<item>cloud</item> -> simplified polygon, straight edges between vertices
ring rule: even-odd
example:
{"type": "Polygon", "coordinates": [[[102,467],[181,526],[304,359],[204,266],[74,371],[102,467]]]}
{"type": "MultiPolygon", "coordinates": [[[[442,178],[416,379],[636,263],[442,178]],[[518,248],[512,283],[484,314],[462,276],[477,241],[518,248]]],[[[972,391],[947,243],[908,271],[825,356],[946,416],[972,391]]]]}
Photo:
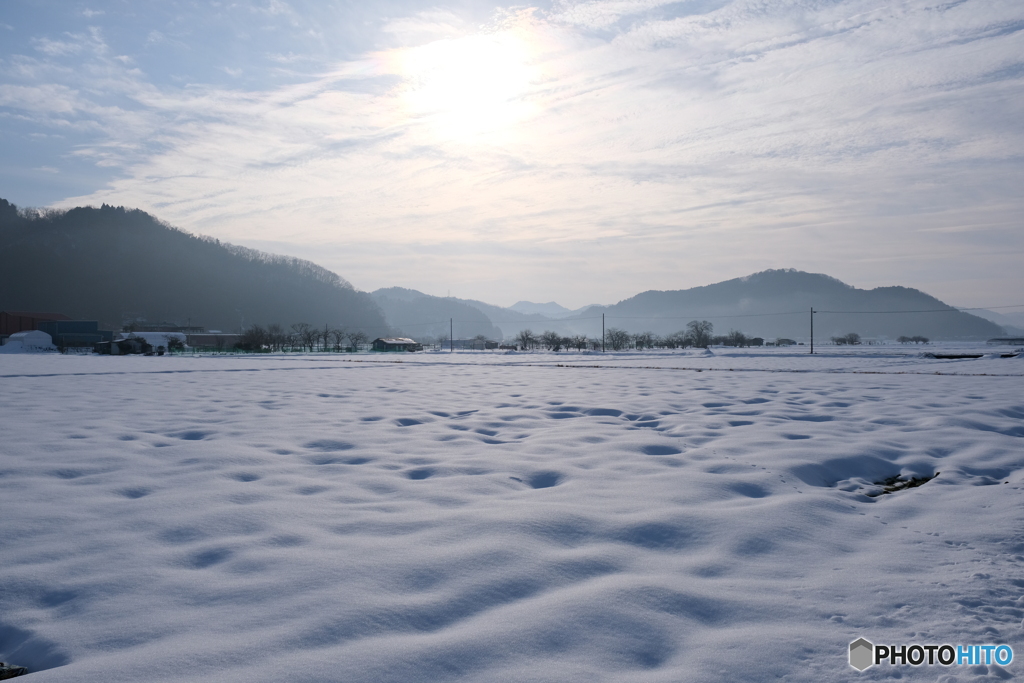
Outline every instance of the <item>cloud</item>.
{"type": "MultiPolygon", "coordinates": [[[[66,48],[36,41],[41,58],[9,60],[4,67],[27,82],[0,86],[0,106],[38,116],[52,126],[92,126],[96,134],[73,153],[121,172],[109,185],[60,204],[111,203],[143,207],[179,226],[252,245],[275,244],[328,265],[364,288],[399,284],[437,291],[474,282],[481,290],[461,295],[496,299],[515,285],[517,299],[564,293],[566,305],[616,300],[639,289],[692,286],[781,264],[826,271],[862,285],[902,282],[911,259],[919,282],[942,280],[927,273],[962,272],[951,286],[981,292],[984,272],[1004,283],[1015,266],[1001,256],[970,250],[972,236],[1018,257],[1024,247],[1020,179],[1024,8],[1015,3],[845,0],[725,0],[718,2],[565,2],[548,11],[501,12],[483,29],[443,8],[391,19],[384,24],[380,49],[337,63],[321,63],[316,74],[259,90],[196,84],[185,87],[154,83],[143,72],[113,58],[98,32],[60,39],[89,57],[69,73],[66,48]]],[[[303,53],[284,51],[278,61],[297,61],[303,53]]]]}

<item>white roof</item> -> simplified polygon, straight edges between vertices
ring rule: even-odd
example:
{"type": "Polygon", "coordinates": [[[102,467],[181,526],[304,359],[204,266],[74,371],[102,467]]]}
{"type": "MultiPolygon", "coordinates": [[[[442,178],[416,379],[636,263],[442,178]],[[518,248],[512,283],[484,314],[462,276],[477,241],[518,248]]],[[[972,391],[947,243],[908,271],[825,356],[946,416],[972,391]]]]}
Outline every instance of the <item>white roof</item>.
{"type": "Polygon", "coordinates": [[[52,346],[52,339],[49,334],[38,330],[30,330],[15,333],[9,336],[9,341],[21,341],[25,347],[48,347],[52,346]]]}

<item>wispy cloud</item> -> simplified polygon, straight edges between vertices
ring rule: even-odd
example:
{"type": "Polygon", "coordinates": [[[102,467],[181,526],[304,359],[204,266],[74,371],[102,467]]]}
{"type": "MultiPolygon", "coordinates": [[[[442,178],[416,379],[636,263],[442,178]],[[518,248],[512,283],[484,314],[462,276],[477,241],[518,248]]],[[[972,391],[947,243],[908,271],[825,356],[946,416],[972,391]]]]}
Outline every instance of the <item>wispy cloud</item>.
{"type": "MultiPolygon", "coordinates": [[[[155,83],[139,68],[116,59],[98,31],[35,40],[36,56],[10,56],[2,65],[9,82],[0,86],[0,107],[37,118],[51,128],[91,126],[96,132],[73,153],[121,170],[114,182],[62,205],[105,202],[144,207],[183,227],[254,245],[270,245],[318,260],[363,287],[401,284],[440,291],[476,284],[459,295],[502,300],[563,293],[567,306],[613,299],[641,289],[690,286],[767,267],[792,265],[843,276],[859,284],[916,283],[933,291],[964,286],[983,299],[981,271],[1005,282],[1012,267],[1005,255],[1024,252],[1020,193],[1024,68],[1024,8],[1016,2],[905,0],[899,2],[776,0],[561,2],[550,10],[509,10],[483,28],[441,8],[385,21],[380,49],[340,63],[320,64],[317,74],[265,89],[155,83]],[[973,237],[1000,244],[999,254],[980,256],[967,251],[973,237]]],[[[294,7],[269,2],[261,12],[293,17],[294,7]]],[[[275,53],[277,62],[301,62],[302,53],[275,53]]]]}

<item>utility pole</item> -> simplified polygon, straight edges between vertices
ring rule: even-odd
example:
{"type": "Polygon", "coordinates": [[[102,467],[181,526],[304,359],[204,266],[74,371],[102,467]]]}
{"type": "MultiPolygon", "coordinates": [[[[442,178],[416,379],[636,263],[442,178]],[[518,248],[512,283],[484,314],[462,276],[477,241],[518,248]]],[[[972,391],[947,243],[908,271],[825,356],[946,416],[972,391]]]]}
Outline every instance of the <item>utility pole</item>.
{"type": "Polygon", "coordinates": [[[602,352],[605,352],[605,315],[606,314],[602,313],[602,352]]]}
{"type": "Polygon", "coordinates": [[[450,351],[452,354],[454,350],[454,346],[453,323],[453,318],[450,318],[450,351]]]}
{"type": "Polygon", "coordinates": [[[814,354],[814,329],[813,325],[814,317],[814,310],[811,306],[810,313],[810,354],[814,354]]]}

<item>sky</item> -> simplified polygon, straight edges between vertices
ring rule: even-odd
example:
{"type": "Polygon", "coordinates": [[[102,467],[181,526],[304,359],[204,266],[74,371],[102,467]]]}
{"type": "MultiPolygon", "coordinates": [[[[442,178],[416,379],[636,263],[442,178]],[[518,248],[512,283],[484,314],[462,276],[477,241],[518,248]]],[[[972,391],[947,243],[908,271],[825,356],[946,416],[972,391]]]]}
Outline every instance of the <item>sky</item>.
{"type": "Polygon", "coordinates": [[[594,0],[515,5],[484,2],[245,2],[5,0],[0,4],[0,196],[20,206],[62,208],[105,203],[140,208],[179,228],[254,248],[311,259],[366,290],[395,285],[509,306],[519,300],[556,301],[569,308],[618,301],[642,291],[700,286],[776,267],[826,273],[858,287],[914,286],[957,306],[1006,306],[1024,302],[1024,4],[1017,0],[594,0]]]}

